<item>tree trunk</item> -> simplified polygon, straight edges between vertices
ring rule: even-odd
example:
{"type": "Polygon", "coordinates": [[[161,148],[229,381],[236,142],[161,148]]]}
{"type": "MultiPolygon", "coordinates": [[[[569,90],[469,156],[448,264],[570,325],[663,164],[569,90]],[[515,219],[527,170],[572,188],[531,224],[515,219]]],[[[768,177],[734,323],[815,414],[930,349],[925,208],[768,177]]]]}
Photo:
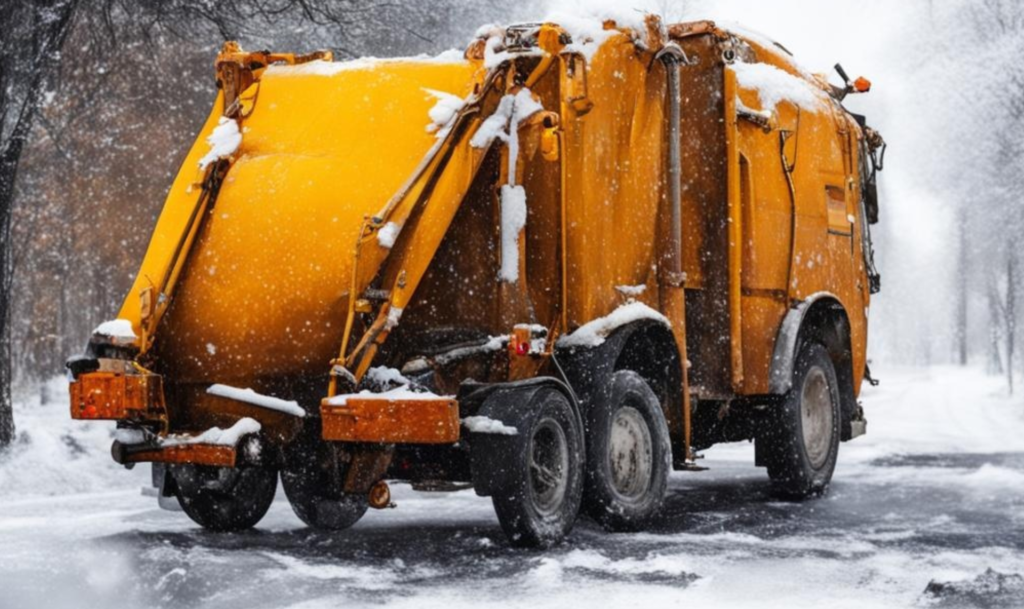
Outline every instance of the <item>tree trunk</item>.
{"type": "Polygon", "coordinates": [[[958,362],[962,367],[968,364],[968,287],[967,283],[968,273],[968,246],[966,220],[966,212],[962,209],[958,215],[958,257],[956,271],[956,319],[955,336],[958,362]]]}
{"type": "Polygon", "coordinates": [[[1002,374],[1003,370],[1000,352],[1000,337],[999,328],[1002,317],[999,292],[994,275],[989,275],[988,282],[987,296],[989,315],[989,340],[988,359],[986,369],[989,374],[995,375],[1002,374]]]}
{"type": "Polygon", "coordinates": [[[13,373],[11,359],[12,354],[11,312],[14,265],[12,259],[11,228],[15,182],[25,142],[31,131],[47,79],[58,61],[60,50],[70,30],[80,0],[24,0],[20,2],[5,3],[0,11],[4,32],[0,44],[0,449],[10,444],[15,432],[11,386],[13,373]]]}
{"type": "Polygon", "coordinates": [[[1015,311],[1016,277],[1016,255],[1012,243],[1008,249],[1007,268],[1007,289],[1005,311],[1006,323],[1006,344],[1007,364],[1006,369],[1009,393],[1012,395],[1014,388],[1013,380],[1014,370],[1013,362],[1015,343],[1015,311]]]}

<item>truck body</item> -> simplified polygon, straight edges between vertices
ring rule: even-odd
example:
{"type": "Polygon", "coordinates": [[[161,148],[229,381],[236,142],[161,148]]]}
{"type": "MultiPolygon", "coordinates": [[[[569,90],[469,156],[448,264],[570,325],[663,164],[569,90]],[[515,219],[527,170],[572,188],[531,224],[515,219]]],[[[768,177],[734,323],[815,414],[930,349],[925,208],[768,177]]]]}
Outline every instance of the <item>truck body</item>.
{"type": "Polygon", "coordinates": [[[587,34],[550,23],[487,30],[459,56],[336,62],[325,52],[304,56],[247,52],[228,42],[217,59],[218,99],[168,195],[134,285],[115,321],[97,329],[85,356],[70,361],[73,417],[118,420],[114,458],[126,464],[154,461],[162,494],[210,529],[252,526],[267,509],[279,473],[296,513],[309,525],[344,529],[371,507],[389,505],[387,480],[407,480],[422,489],[473,488],[491,497],[512,542],[544,546],[564,536],[581,508],[611,529],[640,527],[657,513],[669,469],[695,469],[696,452],[717,442],[751,439],[781,492],[801,496],[821,493],[830,480],[838,443],[865,431],[857,396],[865,376],[869,295],[876,287],[868,223],[877,217],[875,177],[881,138],[840,103],[863,82],[840,88],[802,70],[780,45],[702,22],[667,25],[650,16],[640,28],[607,23],[587,34]],[[785,465],[800,455],[802,470],[785,465]]]}

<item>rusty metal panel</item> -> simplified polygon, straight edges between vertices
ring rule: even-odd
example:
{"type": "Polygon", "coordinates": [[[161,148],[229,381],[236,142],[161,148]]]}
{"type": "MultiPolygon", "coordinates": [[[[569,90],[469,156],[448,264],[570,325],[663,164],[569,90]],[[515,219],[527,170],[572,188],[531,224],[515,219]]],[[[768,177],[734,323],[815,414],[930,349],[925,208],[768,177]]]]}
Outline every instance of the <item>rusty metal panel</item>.
{"type": "Polygon", "coordinates": [[[379,398],[361,398],[353,397],[347,399],[345,405],[330,405],[326,399],[321,406],[323,436],[325,440],[355,442],[427,444],[447,444],[457,442],[460,436],[458,409],[458,402],[453,399],[392,400],[379,398]]]}
{"type": "Polygon", "coordinates": [[[156,375],[126,375],[113,372],[98,371],[81,375],[78,380],[70,385],[70,394],[71,416],[75,419],[100,420],[118,420],[151,418],[156,419],[161,417],[162,395],[162,386],[160,377],[156,375]]]}
{"type": "Polygon", "coordinates": [[[188,444],[174,446],[162,447],[125,453],[121,462],[128,463],[151,462],[206,465],[221,467],[232,467],[236,466],[237,450],[231,446],[204,444],[188,444]]]}

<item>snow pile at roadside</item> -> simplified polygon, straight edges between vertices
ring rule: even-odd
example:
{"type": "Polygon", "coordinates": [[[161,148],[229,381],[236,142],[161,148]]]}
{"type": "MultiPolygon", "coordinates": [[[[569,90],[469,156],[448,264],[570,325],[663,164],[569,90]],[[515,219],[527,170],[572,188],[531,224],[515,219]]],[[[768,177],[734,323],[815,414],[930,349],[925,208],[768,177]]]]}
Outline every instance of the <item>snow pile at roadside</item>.
{"type": "Polygon", "coordinates": [[[114,462],[110,455],[110,447],[114,437],[115,423],[107,421],[75,421],[70,418],[67,383],[64,378],[58,377],[45,384],[39,393],[15,399],[14,413],[17,430],[16,439],[12,446],[0,455],[0,501],[35,495],[54,495],[132,489],[148,484],[149,467],[138,467],[130,471],[114,462]],[[41,403],[40,393],[49,395],[47,403],[41,403]]]}
{"type": "Polygon", "coordinates": [[[647,319],[653,320],[669,326],[669,321],[665,316],[648,306],[639,302],[630,302],[619,307],[608,315],[588,322],[570,334],[565,335],[558,339],[557,347],[595,347],[601,345],[610,334],[620,327],[632,322],[647,319]]]}
{"type": "Polygon", "coordinates": [[[1024,577],[1018,574],[1004,574],[990,568],[972,580],[965,581],[943,582],[932,580],[925,589],[923,600],[931,606],[958,607],[1019,607],[1024,594],[1024,577]]]}

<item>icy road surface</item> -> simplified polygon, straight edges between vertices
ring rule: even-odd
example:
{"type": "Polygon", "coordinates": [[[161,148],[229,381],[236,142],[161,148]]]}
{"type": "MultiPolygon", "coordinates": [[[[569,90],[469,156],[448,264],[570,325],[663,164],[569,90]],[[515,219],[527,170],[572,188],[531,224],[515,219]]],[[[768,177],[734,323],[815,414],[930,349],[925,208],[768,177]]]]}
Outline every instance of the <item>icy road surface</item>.
{"type": "Polygon", "coordinates": [[[396,484],[397,509],[370,513],[354,529],[333,535],[305,530],[281,495],[258,530],[243,534],[208,534],[180,514],[163,511],[139,492],[149,468],[125,472],[107,462],[110,429],[66,422],[65,405],[20,405],[22,441],[0,464],[0,608],[89,607],[345,608],[374,605],[415,608],[477,606],[484,603],[518,607],[823,607],[1024,607],[1024,467],[1024,396],[1006,397],[1002,381],[968,369],[878,369],[883,385],[865,390],[869,435],[842,445],[835,480],[827,498],[803,503],[782,503],[769,496],[765,473],[754,467],[751,444],[723,446],[707,451],[707,472],[674,474],[663,521],[647,533],[610,535],[582,520],[564,545],[542,553],[508,548],[488,502],[468,491],[451,494],[422,494],[396,484]],[[930,583],[960,582],[936,592],[924,593],[930,583]]]}

